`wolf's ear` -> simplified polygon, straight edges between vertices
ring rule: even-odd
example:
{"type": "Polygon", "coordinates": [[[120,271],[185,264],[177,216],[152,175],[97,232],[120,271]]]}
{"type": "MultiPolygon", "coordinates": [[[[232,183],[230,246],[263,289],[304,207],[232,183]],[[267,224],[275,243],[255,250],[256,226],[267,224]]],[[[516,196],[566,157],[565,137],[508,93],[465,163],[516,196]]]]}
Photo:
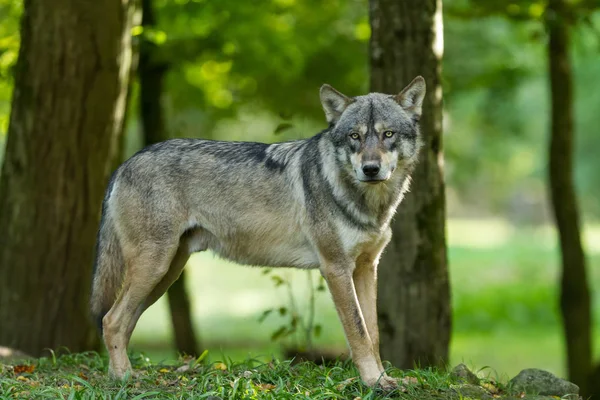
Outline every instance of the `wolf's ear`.
{"type": "Polygon", "coordinates": [[[332,124],[336,123],[343,112],[346,108],[353,100],[344,95],[328,84],[324,84],[320,89],[320,98],[326,117],[328,123],[332,124]]]}
{"type": "Polygon", "coordinates": [[[426,91],[426,84],[424,79],[422,76],[418,76],[397,95],[394,97],[398,104],[407,110],[413,113],[418,117],[421,117],[422,108],[422,104],[426,91]]]}

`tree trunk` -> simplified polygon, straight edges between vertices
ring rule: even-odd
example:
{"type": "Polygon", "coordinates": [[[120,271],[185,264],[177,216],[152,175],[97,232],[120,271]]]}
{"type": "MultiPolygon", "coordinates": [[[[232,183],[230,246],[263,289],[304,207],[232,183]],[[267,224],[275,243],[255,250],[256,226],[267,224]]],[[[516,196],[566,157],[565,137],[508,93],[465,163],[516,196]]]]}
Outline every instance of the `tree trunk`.
{"type": "Polygon", "coordinates": [[[569,47],[570,27],[567,19],[567,6],[563,0],[550,0],[547,12],[547,23],[549,32],[548,53],[551,100],[551,132],[549,152],[549,176],[550,198],[559,235],[562,261],[561,295],[560,301],[567,352],[567,366],[569,379],[580,387],[581,393],[585,398],[589,393],[589,382],[592,367],[591,354],[591,325],[590,296],[586,273],[585,258],[581,242],[579,213],[573,180],[573,144],[574,140],[573,121],[572,74],[569,56],[569,47]]]}
{"type": "Polygon", "coordinates": [[[427,84],[427,94],[424,101],[421,129],[425,144],[413,177],[410,191],[400,205],[392,225],[393,237],[380,262],[378,314],[381,334],[381,352],[383,357],[399,368],[412,368],[416,366],[441,365],[447,361],[451,323],[450,316],[450,296],[445,237],[445,199],[443,175],[442,134],[442,92],[440,79],[441,59],[443,51],[441,0],[370,0],[370,19],[372,31],[370,46],[371,90],[386,93],[397,93],[417,75],[423,75],[427,84]]]}
{"type": "MultiPolygon", "coordinates": [[[[168,69],[168,65],[157,61],[153,54],[156,49],[156,45],[148,41],[143,41],[140,48],[140,57],[138,70],[140,89],[140,110],[145,146],[169,139],[165,125],[164,111],[160,101],[163,93],[163,86],[165,75],[168,69]]],[[[167,292],[176,347],[178,352],[190,355],[198,355],[198,347],[192,322],[190,304],[185,286],[185,272],[184,270],[178,280],[171,286],[167,292]]],[[[155,27],[156,21],[151,0],[142,0],[143,18],[142,23],[143,27],[155,27]]]]}
{"type": "Polygon", "coordinates": [[[90,350],[97,345],[96,335],[88,313],[88,302],[95,240],[103,194],[122,129],[131,56],[130,29],[134,8],[132,0],[64,0],[42,1],[25,0],[21,27],[21,46],[17,66],[6,152],[0,182],[0,344],[37,356],[47,349],[56,349],[63,345],[72,351],[90,350]]]}

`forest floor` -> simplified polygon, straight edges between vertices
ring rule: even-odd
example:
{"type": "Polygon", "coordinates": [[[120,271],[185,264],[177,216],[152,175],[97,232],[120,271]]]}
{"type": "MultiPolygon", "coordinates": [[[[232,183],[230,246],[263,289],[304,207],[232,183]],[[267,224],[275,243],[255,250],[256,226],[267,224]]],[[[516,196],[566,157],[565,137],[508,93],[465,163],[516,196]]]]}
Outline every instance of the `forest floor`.
{"type": "Polygon", "coordinates": [[[274,360],[269,362],[254,360],[236,363],[229,361],[206,364],[203,360],[192,358],[181,358],[173,365],[152,364],[146,357],[139,355],[131,356],[136,374],[124,382],[112,380],[106,375],[107,359],[95,353],[82,353],[35,360],[21,364],[0,364],[0,399],[22,398],[27,399],[201,399],[217,400],[222,399],[376,399],[380,398],[425,399],[552,399],[553,397],[535,396],[513,391],[507,383],[484,377],[477,385],[467,384],[447,371],[423,370],[402,371],[390,368],[387,373],[399,379],[400,388],[388,393],[369,388],[362,384],[353,365],[348,361],[335,363],[329,366],[319,366],[309,362],[292,365],[289,361],[282,362],[274,360]]]}

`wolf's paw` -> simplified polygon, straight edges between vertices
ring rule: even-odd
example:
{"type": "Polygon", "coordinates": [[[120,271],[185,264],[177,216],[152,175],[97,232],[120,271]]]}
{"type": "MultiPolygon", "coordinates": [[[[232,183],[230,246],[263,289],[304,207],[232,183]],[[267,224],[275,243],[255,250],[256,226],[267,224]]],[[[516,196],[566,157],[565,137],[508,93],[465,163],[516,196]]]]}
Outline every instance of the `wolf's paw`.
{"type": "Polygon", "coordinates": [[[368,380],[364,380],[367,385],[371,387],[380,389],[387,392],[392,391],[399,388],[397,379],[392,378],[385,374],[368,380]]]}
{"type": "Polygon", "coordinates": [[[389,376],[385,374],[379,379],[378,383],[378,387],[385,391],[391,391],[399,388],[398,380],[389,376]]]}
{"type": "Polygon", "coordinates": [[[115,379],[113,380],[127,381],[130,379],[134,379],[138,377],[138,373],[132,370],[131,366],[120,368],[115,368],[109,364],[109,371],[108,371],[110,378],[115,379]]]}

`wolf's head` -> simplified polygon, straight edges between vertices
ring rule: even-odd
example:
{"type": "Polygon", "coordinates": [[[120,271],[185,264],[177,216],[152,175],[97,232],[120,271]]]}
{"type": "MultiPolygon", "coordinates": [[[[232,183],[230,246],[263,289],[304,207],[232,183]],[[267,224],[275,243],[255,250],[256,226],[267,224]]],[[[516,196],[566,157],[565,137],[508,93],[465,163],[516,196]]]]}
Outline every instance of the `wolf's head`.
{"type": "Polygon", "coordinates": [[[375,93],[351,98],[344,95],[328,85],[323,85],[320,90],[321,102],[330,126],[330,136],[338,149],[337,157],[344,165],[351,165],[357,179],[362,182],[376,183],[388,180],[397,168],[405,168],[414,163],[421,145],[421,141],[418,123],[426,90],[425,80],[419,75],[397,95],[390,95],[375,93]]]}

